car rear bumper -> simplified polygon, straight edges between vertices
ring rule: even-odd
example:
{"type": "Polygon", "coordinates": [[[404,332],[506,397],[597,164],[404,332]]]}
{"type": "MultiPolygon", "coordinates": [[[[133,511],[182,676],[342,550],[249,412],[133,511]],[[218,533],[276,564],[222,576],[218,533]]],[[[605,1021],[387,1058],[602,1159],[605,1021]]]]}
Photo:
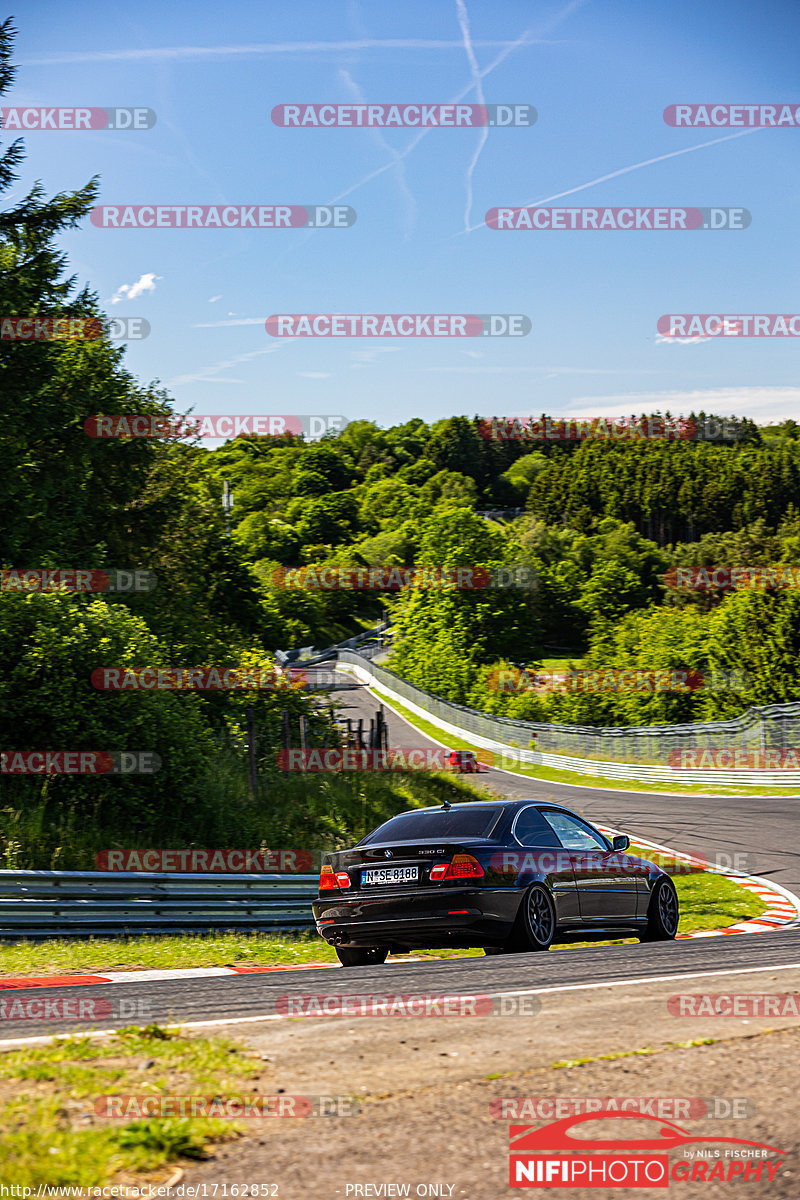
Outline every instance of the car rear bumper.
{"type": "Polygon", "coordinates": [[[331,944],[355,946],[393,945],[423,947],[466,947],[500,943],[509,937],[514,924],[521,897],[518,889],[462,888],[421,889],[377,896],[366,896],[362,893],[349,899],[341,896],[322,897],[311,904],[318,933],[331,944]]]}

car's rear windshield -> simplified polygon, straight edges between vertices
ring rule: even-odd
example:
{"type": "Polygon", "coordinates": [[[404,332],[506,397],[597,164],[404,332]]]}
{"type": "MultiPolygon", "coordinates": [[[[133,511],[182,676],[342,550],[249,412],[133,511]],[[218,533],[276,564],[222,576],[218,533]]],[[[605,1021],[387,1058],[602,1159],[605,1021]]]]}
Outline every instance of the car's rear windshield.
{"type": "Polygon", "coordinates": [[[456,806],[448,810],[423,811],[400,814],[383,824],[365,838],[361,844],[381,842],[427,840],[431,839],[440,840],[456,838],[479,838],[488,836],[502,811],[501,807],[456,806]]]}

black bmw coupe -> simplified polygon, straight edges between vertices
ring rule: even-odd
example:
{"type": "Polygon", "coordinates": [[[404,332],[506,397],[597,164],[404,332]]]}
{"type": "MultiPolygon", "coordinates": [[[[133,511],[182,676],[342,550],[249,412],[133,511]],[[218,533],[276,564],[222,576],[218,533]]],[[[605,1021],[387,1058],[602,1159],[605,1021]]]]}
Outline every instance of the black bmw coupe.
{"type": "Polygon", "coordinates": [[[313,912],[319,934],[334,947],[343,966],[383,963],[389,953],[418,948],[483,947],[487,954],[546,949],[555,943],[636,936],[644,942],[675,938],[679,917],[677,893],[670,876],[653,863],[625,853],[631,843],[624,834],[610,839],[578,814],[546,800],[497,800],[406,811],[386,821],[352,848],[325,856],[313,912]]]}

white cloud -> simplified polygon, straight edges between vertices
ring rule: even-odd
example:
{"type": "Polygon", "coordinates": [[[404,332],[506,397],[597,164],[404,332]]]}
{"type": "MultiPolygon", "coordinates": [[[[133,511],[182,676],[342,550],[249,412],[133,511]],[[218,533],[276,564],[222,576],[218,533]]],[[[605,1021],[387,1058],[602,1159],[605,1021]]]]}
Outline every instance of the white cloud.
{"type": "Polygon", "coordinates": [[[656,345],[663,344],[697,344],[703,342],[707,342],[712,340],[710,336],[697,335],[692,337],[685,338],[669,336],[657,333],[654,340],[656,345]]]}
{"type": "Polygon", "coordinates": [[[193,328],[213,328],[260,325],[264,326],[266,321],[264,316],[259,318],[241,318],[230,320],[223,320],[215,322],[203,323],[196,323],[193,328]]]}
{"type": "MultiPolygon", "coordinates": [[[[530,30],[527,30],[511,43],[498,43],[505,47],[480,74],[482,80],[494,70],[512,51],[524,46],[539,44],[559,44],[557,43],[544,43],[542,39],[530,37],[530,30]]],[[[330,201],[330,203],[337,203],[372,180],[397,165],[397,158],[393,157],[392,161],[372,171],[330,201]]],[[[423,139],[429,135],[434,127],[427,126],[414,137],[406,148],[399,154],[399,158],[406,158],[423,139]]],[[[475,87],[474,80],[454,96],[450,97],[447,103],[458,103],[475,87]]],[[[473,47],[491,45],[486,42],[473,42],[473,47]]],[[[463,48],[463,41],[454,44],[463,48]]],[[[575,0],[575,3],[583,3],[585,0],[575,0]]]]}
{"type": "Polygon", "coordinates": [[[496,374],[512,373],[521,374],[537,374],[544,373],[547,378],[570,374],[583,375],[646,375],[663,373],[659,371],[631,369],[552,367],[521,366],[437,366],[422,369],[427,373],[496,374]]]}
{"type": "MultiPolygon", "coordinates": [[[[576,419],[624,417],[635,414],[669,410],[674,416],[687,415],[691,411],[713,413],[724,416],[748,417],[760,424],[774,423],[790,417],[795,418],[800,407],[800,387],[764,385],[753,385],[702,389],[652,391],[576,397],[558,410],[551,410],[545,405],[538,405],[554,417],[576,419]]],[[[531,415],[520,411],[507,415],[524,417],[531,415]]]]}
{"type": "MultiPolygon", "coordinates": [[[[259,56],[345,52],[374,49],[463,50],[463,40],[409,38],[385,39],[364,38],[359,40],[244,44],[238,45],[157,47],[101,51],[83,51],[59,53],[19,59],[18,64],[45,66],[86,62],[192,60],[230,58],[242,56],[259,56]]],[[[521,44],[562,44],[556,41],[524,36],[526,41],[484,40],[473,43],[480,47],[515,47],[521,44]]]]}
{"type": "Polygon", "coordinates": [[[221,299],[221,294],[212,297],[208,299],[208,303],[214,303],[221,299]]]}
{"type": "MultiPolygon", "coordinates": [[[[609,180],[664,161],[757,132],[760,127],[724,136],[648,159],[613,171],[587,182],[538,200],[529,202],[521,207],[537,207],[590,188],[609,180]]],[[[462,233],[470,233],[485,226],[485,220],[467,228],[462,233]]]]}
{"type": "Polygon", "coordinates": [[[168,386],[173,387],[184,384],[193,383],[215,383],[219,382],[232,383],[246,383],[244,379],[222,377],[220,373],[226,369],[257,357],[277,352],[283,349],[287,344],[296,339],[286,339],[286,341],[278,342],[257,350],[247,352],[205,368],[199,371],[175,377],[168,381],[168,386]]]}
{"type": "Polygon", "coordinates": [[[164,278],[153,273],[145,273],[133,284],[122,284],[117,290],[111,300],[112,305],[118,303],[124,299],[129,300],[133,300],[137,298],[145,292],[151,292],[155,290],[155,281],[164,278]]]}
{"type": "MultiPolygon", "coordinates": [[[[396,169],[396,179],[400,192],[406,202],[406,233],[408,237],[413,231],[417,214],[417,203],[408,186],[402,154],[395,150],[378,128],[374,128],[369,131],[379,145],[391,155],[394,161],[396,169]]],[[[347,70],[342,69],[339,73],[340,77],[351,94],[358,103],[365,103],[365,98],[360,88],[347,70]]]]}
{"type": "Polygon", "coordinates": [[[400,346],[376,346],[367,349],[351,351],[351,369],[361,369],[377,360],[383,354],[387,354],[399,352],[400,346]]]}
{"type": "MultiPolygon", "coordinates": [[[[474,86],[477,104],[485,105],[482,77],[475,55],[471,37],[469,17],[464,0],[456,0],[457,17],[462,36],[474,86]]],[[[483,126],[480,131],[476,147],[466,172],[466,196],[464,220],[466,229],[469,229],[473,195],[473,174],[484,145],[488,137],[488,126],[483,126]]]]}

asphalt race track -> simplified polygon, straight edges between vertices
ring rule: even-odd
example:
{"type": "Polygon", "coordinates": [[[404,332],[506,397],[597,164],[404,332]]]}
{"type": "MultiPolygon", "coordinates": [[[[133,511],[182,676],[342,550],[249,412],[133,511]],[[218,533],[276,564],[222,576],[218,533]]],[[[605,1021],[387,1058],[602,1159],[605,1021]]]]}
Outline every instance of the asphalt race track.
{"type": "MultiPolygon", "coordinates": [[[[137,1023],[234,1023],[274,1016],[277,997],[291,993],[353,993],[414,991],[437,994],[490,994],[576,987],[707,973],[711,975],[800,964],[800,922],[780,931],[653,944],[552,950],[545,955],[521,954],[484,958],[399,962],[345,972],[337,967],[256,974],[136,981],[75,988],[35,988],[36,997],[110,998],[115,1014],[122,1001],[135,1002],[137,1023]]],[[[469,779],[504,795],[554,798],[594,820],[691,854],[748,853],[748,871],[775,881],[796,894],[800,892],[800,852],[796,843],[796,818],[800,798],[702,797],[609,791],[540,782],[493,770],[469,779]]],[[[364,688],[348,688],[331,695],[342,715],[353,718],[373,716],[379,700],[364,688]]],[[[391,746],[422,746],[434,744],[384,706],[391,746]]],[[[36,1036],[88,1029],[86,1020],[35,1021],[36,1036]]],[[[30,1021],[3,1022],[3,1041],[27,1039],[35,1032],[30,1021]]],[[[121,1005],[122,1015],[98,1023],[107,1030],[132,1023],[132,1004],[121,1005]]],[[[3,996],[30,996],[33,989],[14,989],[3,996]]]]}

